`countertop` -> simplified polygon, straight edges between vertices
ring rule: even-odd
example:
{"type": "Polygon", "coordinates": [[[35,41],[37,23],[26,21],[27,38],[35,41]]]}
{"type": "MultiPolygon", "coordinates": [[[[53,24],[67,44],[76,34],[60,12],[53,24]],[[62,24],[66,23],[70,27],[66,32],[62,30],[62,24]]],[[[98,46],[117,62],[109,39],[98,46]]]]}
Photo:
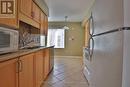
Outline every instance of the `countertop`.
{"type": "Polygon", "coordinates": [[[37,51],[48,48],[55,47],[53,46],[48,46],[44,47],[40,47],[31,49],[23,49],[19,50],[16,52],[9,53],[1,55],[0,56],[0,63],[5,61],[17,58],[21,56],[23,56],[37,51]]]}

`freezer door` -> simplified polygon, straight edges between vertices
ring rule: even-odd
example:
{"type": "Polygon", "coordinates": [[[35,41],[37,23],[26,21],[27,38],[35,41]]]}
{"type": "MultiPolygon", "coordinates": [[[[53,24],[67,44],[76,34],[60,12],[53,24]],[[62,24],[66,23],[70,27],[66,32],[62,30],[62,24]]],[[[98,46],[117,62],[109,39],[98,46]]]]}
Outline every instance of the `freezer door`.
{"type": "Polygon", "coordinates": [[[89,76],[90,82],[89,80],[90,87],[121,87],[122,81],[122,65],[123,59],[122,61],[123,53],[123,33],[122,31],[118,31],[118,32],[107,34],[95,37],[94,38],[94,44],[95,42],[94,49],[92,59],[92,61],[87,63],[87,67],[88,67],[90,72],[89,76]]]}

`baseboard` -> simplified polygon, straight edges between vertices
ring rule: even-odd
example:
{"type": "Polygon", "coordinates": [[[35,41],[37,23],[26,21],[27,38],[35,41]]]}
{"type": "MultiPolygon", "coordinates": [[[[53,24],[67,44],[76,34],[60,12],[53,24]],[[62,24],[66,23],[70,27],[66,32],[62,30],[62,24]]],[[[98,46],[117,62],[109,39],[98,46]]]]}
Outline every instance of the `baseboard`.
{"type": "Polygon", "coordinates": [[[84,58],[81,56],[54,56],[54,58],[84,58]]]}

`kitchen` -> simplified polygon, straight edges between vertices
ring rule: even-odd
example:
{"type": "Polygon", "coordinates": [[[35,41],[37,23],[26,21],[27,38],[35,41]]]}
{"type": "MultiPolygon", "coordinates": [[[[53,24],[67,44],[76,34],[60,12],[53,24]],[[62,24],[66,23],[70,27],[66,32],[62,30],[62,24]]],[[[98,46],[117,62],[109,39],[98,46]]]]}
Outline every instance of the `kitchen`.
{"type": "Polygon", "coordinates": [[[41,1],[43,0],[9,0],[9,2],[2,0],[0,0],[1,5],[0,16],[0,49],[0,78],[4,78],[0,80],[0,87],[62,87],[115,87],[130,87],[130,79],[129,75],[130,71],[129,66],[129,43],[129,29],[130,21],[129,0],[99,0],[91,1],[87,3],[83,0],[77,2],[72,0],[68,1],[60,0],[48,1],[50,0],[41,1]],[[55,49],[53,45],[46,46],[47,42],[48,27],[50,27],[50,25],[57,24],[59,29],[59,25],[63,25],[60,23],[51,23],[55,22],[59,21],[66,22],[62,24],[70,28],[70,30],[65,30],[66,35],[69,31],[80,32],[75,34],[70,33],[70,36],[67,38],[69,42],[77,44],[75,48],[78,48],[79,46],[78,42],[82,42],[80,45],[80,51],[74,48],[72,52],[70,48],[68,52],[62,49],[55,49]],[[82,7],[80,3],[84,4],[89,5],[88,7],[84,6],[83,7],[89,10],[82,12],[82,8],[78,9],[78,13],[72,13],[75,10],[73,9],[67,13],[70,13],[76,14],[81,13],[85,14],[81,16],[72,17],[67,14],[66,15],[68,7],[75,8],[72,6],[77,6],[82,7]],[[82,23],[82,27],[78,28],[72,27],[72,19],[77,22],[76,18],[80,18],[76,26],[82,23]],[[77,58],[71,58],[78,56],[73,54],[74,51],[77,54],[81,52],[83,55],[83,63],[82,65],[82,59],[80,54],[77,58]],[[57,9],[60,8],[62,18],[58,15],[57,9]],[[67,76],[62,79],[61,73],[67,76]],[[80,39],[76,38],[76,34],[80,37],[80,39]],[[67,53],[70,59],[65,57],[67,53]],[[66,58],[54,58],[57,56],[66,58]],[[55,20],[50,21],[52,16],[55,20]],[[66,9],[61,9],[62,7],[66,6],[66,9]],[[52,14],[53,12],[57,14],[54,14],[54,17],[52,14]],[[54,77],[57,73],[58,77],[54,77]],[[75,5],[70,3],[75,2],[75,5]],[[69,79],[69,74],[72,79],[69,79]],[[48,21],[48,15],[49,17],[49,24],[48,21]],[[81,37],[83,33],[84,37],[81,37]],[[39,38],[43,37],[42,40],[39,38]],[[9,51],[10,53],[5,54],[9,51]],[[57,15],[57,18],[55,19],[56,15],[57,15]],[[58,75],[60,71],[60,76],[58,75]],[[68,16],[68,19],[65,17],[68,16]],[[14,6],[10,8],[10,6],[14,6]],[[81,44],[84,43],[83,46],[81,44]],[[66,69],[64,72],[64,68],[66,69]],[[7,9],[3,8],[6,7],[7,9]]]}

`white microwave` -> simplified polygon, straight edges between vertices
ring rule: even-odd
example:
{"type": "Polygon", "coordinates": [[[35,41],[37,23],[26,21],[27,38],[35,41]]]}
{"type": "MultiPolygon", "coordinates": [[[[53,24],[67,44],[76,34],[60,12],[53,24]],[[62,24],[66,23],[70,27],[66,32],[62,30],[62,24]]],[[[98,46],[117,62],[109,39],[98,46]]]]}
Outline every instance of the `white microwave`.
{"type": "Polygon", "coordinates": [[[8,53],[9,52],[13,52],[18,50],[19,36],[19,35],[18,31],[14,30],[8,28],[0,27],[0,54],[8,53]]]}

